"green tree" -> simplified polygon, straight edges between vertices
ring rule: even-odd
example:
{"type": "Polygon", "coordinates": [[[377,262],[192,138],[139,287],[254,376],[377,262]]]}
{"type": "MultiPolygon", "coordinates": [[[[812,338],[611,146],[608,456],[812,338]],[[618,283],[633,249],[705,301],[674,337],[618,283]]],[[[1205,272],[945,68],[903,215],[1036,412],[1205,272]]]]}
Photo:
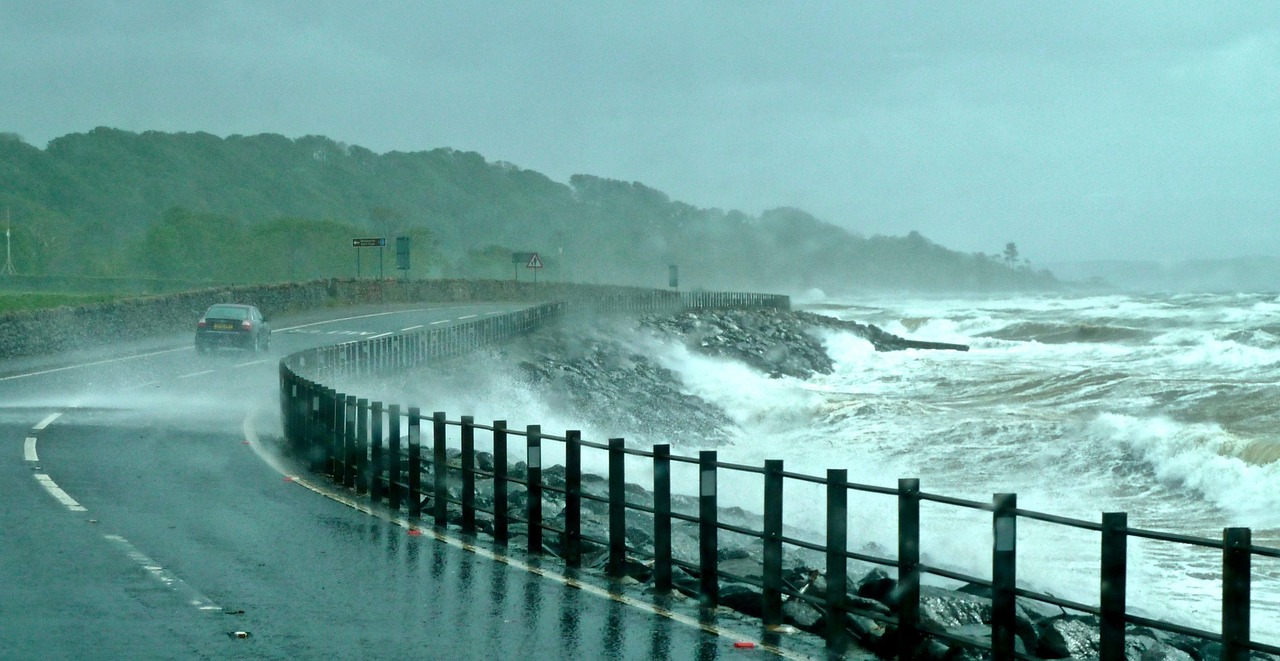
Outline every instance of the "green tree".
{"type": "Polygon", "coordinates": [[[141,243],[139,262],[154,277],[184,279],[209,279],[220,282],[249,282],[259,280],[260,274],[243,245],[243,231],[239,222],[230,217],[216,214],[196,213],[181,207],[172,207],[146,232],[141,243]]]}

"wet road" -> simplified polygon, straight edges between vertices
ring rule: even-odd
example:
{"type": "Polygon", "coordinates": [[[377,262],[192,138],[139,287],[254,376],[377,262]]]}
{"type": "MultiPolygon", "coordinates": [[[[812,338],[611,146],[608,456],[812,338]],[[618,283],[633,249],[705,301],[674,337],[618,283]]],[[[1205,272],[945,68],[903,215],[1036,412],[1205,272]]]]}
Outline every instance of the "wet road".
{"type": "MultiPolygon", "coordinates": [[[[276,360],[282,354],[310,346],[506,311],[509,305],[331,312],[334,322],[314,317],[273,321],[272,355],[227,354],[196,357],[186,336],[45,360],[0,365],[0,477],[4,503],[0,524],[0,656],[19,659],[364,658],[492,659],[505,657],[666,659],[777,658],[767,650],[735,648],[734,641],[759,635],[758,628],[725,615],[716,618],[724,636],[690,624],[697,611],[682,605],[686,616],[673,619],[603,596],[598,584],[583,590],[439,540],[432,534],[415,535],[401,523],[316,493],[325,486],[274,463],[271,442],[279,427],[276,360]]],[[[807,644],[789,645],[795,651],[812,652],[807,644]]]]}

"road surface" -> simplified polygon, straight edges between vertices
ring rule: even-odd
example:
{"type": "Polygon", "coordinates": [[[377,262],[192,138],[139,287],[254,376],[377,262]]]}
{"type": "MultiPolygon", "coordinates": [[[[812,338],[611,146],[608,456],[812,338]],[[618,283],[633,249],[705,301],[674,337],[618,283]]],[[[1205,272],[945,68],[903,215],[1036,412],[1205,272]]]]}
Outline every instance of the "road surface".
{"type": "Polygon", "coordinates": [[[359,510],[322,480],[296,475],[274,459],[270,438],[279,431],[277,360],[286,353],[313,346],[501,313],[511,305],[438,305],[348,310],[273,321],[272,351],[266,356],[238,353],[196,356],[188,335],[0,365],[0,474],[4,503],[0,516],[0,656],[17,659],[434,658],[644,659],[799,658],[818,653],[810,640],[786,636],[778,647],[742,645],[761,641],[759,627],[729,615],[707,616],[688,604],[672,604],[675,615],[664,617],[625,597],[610,597],[596,577],[575,585],[550,558],[538,574],[521,561],[494,562],[492,551],[469,552],[455,539],[415,533],[401,521],[359,510]]]}

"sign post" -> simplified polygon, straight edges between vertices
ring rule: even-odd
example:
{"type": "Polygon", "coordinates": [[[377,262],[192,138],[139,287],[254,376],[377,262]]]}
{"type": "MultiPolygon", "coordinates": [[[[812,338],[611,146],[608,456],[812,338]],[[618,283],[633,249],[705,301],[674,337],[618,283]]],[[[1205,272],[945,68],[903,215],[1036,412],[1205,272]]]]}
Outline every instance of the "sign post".
{"type": "Polygon", "coordinates": [[[410,237],[406,236],[400,236],[396,238],[396,251],[397,269],[406,272],[405,276],[407,277],[407,272],[410,268],[410,237]]]}
{"type": "Polygon", "coordinates": [[[534,282],[536,285],[538,270],[542,269],[543,265],[537,252],[531,254],[530,258],[526,265],[526,269],[532,269],[534,276],[534,282]]]}
{"type": "Polygon", "coordinates": [[[376,237],[374,238],[352,238],[352,246],[357,249],[357,278],[361,276],[360,253],[359,248],[370,247],[379,247],[379,259],[380,263],[379,274],[379,279],[382,279],[382,249],[386,244],[386,237],[376,237]]]}

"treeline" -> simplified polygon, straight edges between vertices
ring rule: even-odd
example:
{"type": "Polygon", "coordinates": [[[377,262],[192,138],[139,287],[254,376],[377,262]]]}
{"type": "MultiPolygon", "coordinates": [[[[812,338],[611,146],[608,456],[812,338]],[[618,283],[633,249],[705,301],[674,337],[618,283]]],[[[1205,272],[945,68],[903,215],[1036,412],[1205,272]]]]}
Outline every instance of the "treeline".
{"type": "MultiPolygon", "coordinates": [[[[1040,288],[1057,286],[1052,276],[996,257],[950,251],[913,232],[904,237],[859,236],[794,209],[776,209],[754,217],[740,212],[693,207],[643,185],[577,174],[566,184],[504,162],[488,162],[479,154],[448,149],[380,154],[315,136],[291,139],[276,135],[218,137],[204,133],[135,133],[102,128],[58,138],[41,150],[10,134],[0,134],[0,204],[11,213],[14,267],[29,274],[166,277],[234,282],[257,282],[356,275],[357,256],[352,237],[387,236],[383,269],[395,276],[394,236],[411,236],[411,277],[533,277],[530,271],[511,261],[512,252],[538,252],[544,267],[539,278],[666,287],[668,264],[679,264],[682,287],[793,291],[816,287],[831,292],[892,288],[923,290],[1040,288]]],[[[359,253],[361,275],[376,275],[378,252],[367,248],[359,253]]]]}

